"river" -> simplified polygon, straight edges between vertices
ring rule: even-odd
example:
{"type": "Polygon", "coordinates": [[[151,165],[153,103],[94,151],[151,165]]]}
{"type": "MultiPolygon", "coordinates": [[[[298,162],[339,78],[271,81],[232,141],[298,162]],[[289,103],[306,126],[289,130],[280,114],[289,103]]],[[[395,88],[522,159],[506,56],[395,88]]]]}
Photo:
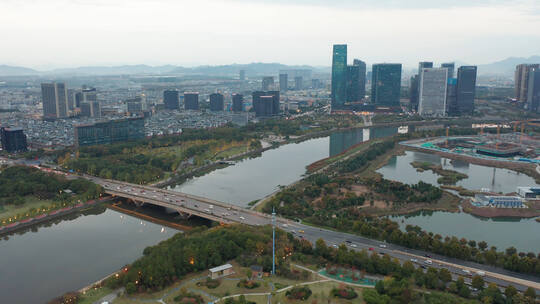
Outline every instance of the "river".
{"type": "Polygon", "coordinates": [[[167,227],[162,231],[163,226],[125,215],[114,210],[101,208],[90,211],[80,215],[72,215],[60,220],[35,227],[0,240],[0,303],[43,303],[66,292],[79,289],[106,276],[142,256],[143,249],[169,238],[179,231],[167,227]]]}

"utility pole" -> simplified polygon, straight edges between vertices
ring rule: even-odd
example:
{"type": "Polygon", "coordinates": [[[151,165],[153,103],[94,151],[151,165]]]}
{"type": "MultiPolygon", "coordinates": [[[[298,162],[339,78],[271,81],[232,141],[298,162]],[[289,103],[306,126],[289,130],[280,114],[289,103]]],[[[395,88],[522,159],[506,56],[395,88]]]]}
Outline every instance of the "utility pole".
{"type": "Polygon", "coordinates": [[[276,208],[273,208],[272,217],[272,226],[273,232],[272,255],[272,275],[275,275],[275,229],[276,219],[275,214],[276,216],[275,209],[276,208]]]}

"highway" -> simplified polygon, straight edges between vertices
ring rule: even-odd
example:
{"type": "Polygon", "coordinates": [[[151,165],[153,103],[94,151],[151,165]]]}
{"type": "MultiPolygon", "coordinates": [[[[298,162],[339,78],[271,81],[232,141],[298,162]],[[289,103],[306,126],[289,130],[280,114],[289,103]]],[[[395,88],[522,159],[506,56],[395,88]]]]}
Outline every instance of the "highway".
{"type": "MultiPolygon", "coordinates": [[[[484,280],[488,283],[492,282],[502,287],[513,285],[522,292],[528,287],[534,287],[540,294],[540,279],[530,275],[521,274],[494,267],[471,262],[454,259],[418,250],[414,250],[403,247],[374,240],[351,234],[319,228],[292,221],[284,218],[276,217],[276,225],[281,229],[292,233],[298,237],[307,239],[314,244],[319,238],[323,239],[328,246],[336,247],[343,244],[354,250],[365,250],[377,252],[379,254],[387,254],[393,258],[397,258],[400,262],[411,261],[418,267],[422,266],[438,268],[447,268],[456,280],[458,276],[463,276],[469,283],[471,277],[480,271],[485,273],[484,280]]],[[[240,223],[255,226],[271,225],[271,216],[263,213],[241,208],[237,206],[179,192],[109,180],[88,176],[84,176],[103,186],[108,194],[129,198],[141,202],[155,204],[224,223],[240,223]]]]}
{"type": "MultiPolygon", "coordinates": [[[[276,224],[280,229],[293,233],[296,237],[305,238],[314,244],[321,237],[328,246],[336,247],[343,244],[354,250],[366,250],[388,255],[399,260],[400,262],[411,261],[418,267],[422,266],[440,268],[447,268],[456,280],[458,276],[464,276],[469,283],[471,277],[480,271],[485,273],[484,281],[496,283],[500,287],[512,285],[522,292],[528,287],[532,287],[540,294],[540,278],[529,275],[517,273],[500,268],[446,257],[418,250],[414,250],[399,246],[378,241],[347,233],[318,228],[289,220],[284,218],[276,217],[276,224]]],[[[85,178],[103,186],[107,194],[131,199],[137,203],[149,203],[173,209],[186,214],[198,216],[223,223],[239,223],[254,226],[271,225],[272,219],[270,215],[246,209],[233,205],[205,198],[169,190],[104,179],[88,175],[77,175],[49,169],[42,168],[42,170],[65,175],[69,178],[85,178]]]]}

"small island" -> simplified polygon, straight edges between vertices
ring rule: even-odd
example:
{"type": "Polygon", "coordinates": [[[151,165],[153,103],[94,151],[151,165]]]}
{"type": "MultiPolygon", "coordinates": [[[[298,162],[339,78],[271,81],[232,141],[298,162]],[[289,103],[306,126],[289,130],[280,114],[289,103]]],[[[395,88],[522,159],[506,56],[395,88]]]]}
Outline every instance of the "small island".
{"type": "Polygon", "coordinates": [[[410,164],[415,168],[416,168],[418,172],[424,172],[422,171],[430,170],[437,174],[441,176],[437,181],[439,184],[448,185],[455,185],[459,181],[463,179],[468,178],[468,175],[456,171],[445,169],[443,169],[441,165],[437,165],[429,162],[421,162],[415,161],[410,164]]]}

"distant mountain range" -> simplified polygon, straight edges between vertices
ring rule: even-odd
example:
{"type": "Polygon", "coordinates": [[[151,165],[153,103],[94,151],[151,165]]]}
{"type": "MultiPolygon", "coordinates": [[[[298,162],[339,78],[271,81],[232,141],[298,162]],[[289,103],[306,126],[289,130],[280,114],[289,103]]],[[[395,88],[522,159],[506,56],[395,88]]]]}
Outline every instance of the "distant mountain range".
{"type": "Polygon", "coordinates": [[[330,67],[316,67],[304,65],[298,66],[293,66],[276,63],[251,63],[249,64],[237,64],[214,66],[200,66],[191,68],[171,65],[156,66],[142,65],[104,66],[92,66],[72,68],[57,69],[46,71],[39,71],[23,67],[0,65],[0,76],[42,75],[124,75],[149,74],[156,75],[175,74],[210,75],[222,76],[229,75],[238,75],[239,70],[245,70],[247,75],[275,75],[279,73],[279,70],[290,69],[309,69],[315,72],[325,73],[330,71],[330,67]]]}
{"type": "MultiPolygon", "coordinates": [[[[181,67],[183,66],[167,65],[158,66],[140,65],[104,66],[91,66],[72,68],[57,69],[45,71],[40,71],[28,68],[15,66],[0,65],[0,76],[13,76],[34,75],[38,76],[57,75],[140,75],[146,74],[157,75],[173,74],[172,75],[182,74],[187,75],[204,75],[227,76],[238,75],[238,70],[245,70],[247,76],[277,75],[279,70],[290,69],[311,69],[315,73],[330,73],[330,67],[317,67],[305,65],[294,66],[275,63],[252,63],[248,64],[235,64],[215,66],[181,67]]],[[[478,73],[481,75],[501,75],[512,76],[516,65],[523,63],[540,63],[540,56],[532,56],[528,58],[518,57],[512,57],[499,61],[487,64],[478,65],[478,73]]],[[[457,61],[456,67],[467,64],[457,61]]]]}

